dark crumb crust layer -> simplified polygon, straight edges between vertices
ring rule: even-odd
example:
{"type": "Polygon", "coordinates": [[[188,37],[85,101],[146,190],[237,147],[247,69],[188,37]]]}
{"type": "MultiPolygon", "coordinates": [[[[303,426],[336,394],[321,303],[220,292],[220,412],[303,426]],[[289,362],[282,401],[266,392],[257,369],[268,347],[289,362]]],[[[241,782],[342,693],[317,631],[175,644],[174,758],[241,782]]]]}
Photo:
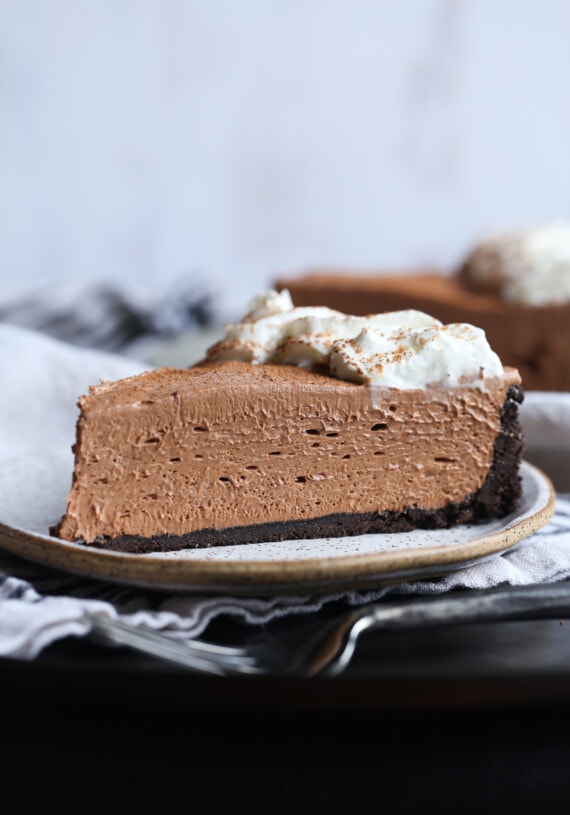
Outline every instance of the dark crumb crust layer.
{"type": "Polygon", "coordinates": [[[502,410],[500,430],[494,446],[492,464],[482,487],[459,503],[448,504],[438,509],[427,510],[412,506],[401,512],[389,511],[363,514],[341,513],[318,518],[267,523],[223,529],[203,529],[180,536],[163,535],[146,538],[138,536],[120,536],[112,539],[100,537],[90,545],[105,549],[130,553],[143,553],[172,551],[188,548],[196,549],[217,546],[300,539],[338,537],[371,533],[406,532],[417,528],[426,529],[448,528],[458,524],[483,522],[490,519],[503,517],[517,508],[522,490],[519,468],[523,450],[523,438],[519,423],[518,406],[524,400],[521,387],[510,386],[502,410]]]}

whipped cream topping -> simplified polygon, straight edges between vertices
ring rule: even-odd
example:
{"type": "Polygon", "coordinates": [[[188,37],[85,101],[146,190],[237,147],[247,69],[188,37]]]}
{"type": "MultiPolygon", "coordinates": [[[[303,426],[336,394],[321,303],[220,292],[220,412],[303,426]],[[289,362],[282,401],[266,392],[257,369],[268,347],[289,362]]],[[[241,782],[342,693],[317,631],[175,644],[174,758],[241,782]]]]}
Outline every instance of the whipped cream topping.
{"type": "Polygon", "coordinates": [[[537,306],[570,301],[570,223],[556,222],[543,226],[492,234],[481,241],[468,259],[466,266],[469,278],[478,287],[498,290],[505,301],[537,306]]]}
{"type": "Polygon", "coordinates": [[[367,384],[372,387],[385,387],[403,389],[422,388],[434,383],[454,387],[471,380],[481,387],[487,378],[502,376],[503,367],[498,357],[491,349],[482,330],[467,324],[444,325],[430,315],[414,310],[397,311],[360,317],[349,315],[324,307],[294,307],[289,292],[285,290],[280,293],[272,292],[254,299],[247,314],[240,323],[228,325],[221,341],[210,348],[207,355],[210,360],[234,359],[256,364],[271,363],[305,366],[316,364],[327,366],[334,376],[367,384]]]}

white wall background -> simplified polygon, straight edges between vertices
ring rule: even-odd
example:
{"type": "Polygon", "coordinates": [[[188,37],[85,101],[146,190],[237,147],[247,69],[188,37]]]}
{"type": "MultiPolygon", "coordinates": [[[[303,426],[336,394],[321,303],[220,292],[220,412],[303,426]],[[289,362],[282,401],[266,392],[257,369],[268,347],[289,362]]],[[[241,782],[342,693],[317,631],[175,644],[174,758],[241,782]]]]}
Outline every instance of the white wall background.
{"type": "Polygon", "coordinates": [[[52,278],[110,278],[145,282],[199,270],[241,303],[267,287],[276,274],[329,264],[365,268],[454,263],[481,231],[570,216],[570,2],[563,0],[199,0],[0,0],[0,289],[52,278]]]}

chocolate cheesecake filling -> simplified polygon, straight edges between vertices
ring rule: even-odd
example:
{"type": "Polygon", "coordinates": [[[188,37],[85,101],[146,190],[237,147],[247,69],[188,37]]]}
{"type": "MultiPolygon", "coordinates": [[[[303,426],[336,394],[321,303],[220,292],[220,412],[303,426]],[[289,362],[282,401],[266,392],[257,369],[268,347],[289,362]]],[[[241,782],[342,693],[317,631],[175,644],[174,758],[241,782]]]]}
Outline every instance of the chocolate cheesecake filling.
{"type": "Polygon", "coordinates": [[[103,383],[80,400],[75,470],[66,513],[53,533],[65,539],[128,552],[161,551],[232,544],[442,527],[503,516],[514,509],[520,495],[519,463],[523,448],[516,407],[522,399],[519,375],[512,369],[481,387],[430,387],[420,390],[373,389],[308,368],[228,362],[196,366],[186,370],[164,369],[114,383],[103,383]]]}

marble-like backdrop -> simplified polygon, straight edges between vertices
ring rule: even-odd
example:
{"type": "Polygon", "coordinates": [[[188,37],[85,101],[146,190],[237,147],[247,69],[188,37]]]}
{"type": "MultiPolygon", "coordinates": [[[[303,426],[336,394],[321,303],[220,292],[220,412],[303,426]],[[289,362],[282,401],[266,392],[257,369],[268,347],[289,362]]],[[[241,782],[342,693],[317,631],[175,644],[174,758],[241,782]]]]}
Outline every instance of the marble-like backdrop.
{"type": "Polygon", "coordinates": [[[570,216],[570,4],[564,0],[155,0],[1,0],[0,5],[0,249],[2,290],[42,279],[101,278],[148,281],[192,273],[205,275],[223,291],[228,310],[238,307],[279,274],[325,265],[356,268],[403,267],[424,263],[452,266],[481,231],[570,216]]]}

